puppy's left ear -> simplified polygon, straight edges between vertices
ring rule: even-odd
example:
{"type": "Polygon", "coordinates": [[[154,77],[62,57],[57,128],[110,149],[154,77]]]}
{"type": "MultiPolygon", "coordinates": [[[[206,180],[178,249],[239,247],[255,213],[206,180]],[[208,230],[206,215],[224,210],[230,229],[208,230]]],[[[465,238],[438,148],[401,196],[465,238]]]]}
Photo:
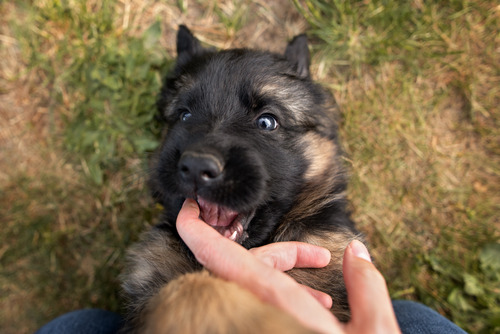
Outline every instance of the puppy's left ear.
{"type": "Polygon", "coordinates": [[[178,55],[177,64],[183,65],[191,60],[194,56],[203,52],[203,48],[198,40],[185,25],[180,25],[177,35],[177,57],[178,55]]]}
{"type": "Polygon", "coordinates": [[[294,66],[297,73],[299,77],[304,78],[308,78],[310,75],[309,69],[310,59],[307,37],[304,33],[293,38],[287,46],[285,53],[285,58],[294,66]]]}

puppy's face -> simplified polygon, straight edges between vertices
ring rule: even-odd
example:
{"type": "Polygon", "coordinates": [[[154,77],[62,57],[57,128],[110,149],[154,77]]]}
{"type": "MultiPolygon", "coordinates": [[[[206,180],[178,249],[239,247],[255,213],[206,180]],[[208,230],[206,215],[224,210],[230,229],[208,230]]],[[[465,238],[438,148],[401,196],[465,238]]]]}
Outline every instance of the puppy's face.
{"type": "Polygon", "coordinates": [[[246,50],[230,50],[217,52],[201,48],[198,42],[185,27],[181,27],[178,36],[178,61],[173,75],[167,78],[158,105],[162,116],[166,122],[166,134],[156,161],[155,171],[151,183],[159,198],[166,207],[169,221],[174,221],[184,199],[188,197],[196,199],[200,207],[203,220],[225,236],[250,248],[265,243],[282,218],[290,209],[304,183],[304,176],[311,164],[306,157],[307,143],[304,139],[309,132],[329,127],[329,121],[316,107],[324,102],[323,92],[309,80],[307,45],[303,36],[291,41],[284,57],[269,53],[246,50]]]}

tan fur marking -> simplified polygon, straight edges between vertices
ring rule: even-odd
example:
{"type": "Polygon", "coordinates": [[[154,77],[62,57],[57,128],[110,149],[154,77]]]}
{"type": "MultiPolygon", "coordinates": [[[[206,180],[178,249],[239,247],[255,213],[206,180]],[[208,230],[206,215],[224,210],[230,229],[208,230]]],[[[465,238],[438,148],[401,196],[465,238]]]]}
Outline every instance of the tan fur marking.
{"type": "Polygon", "coordinates": [[[282,79],[278,77],[273,83],[267,83],[260,87],[260,94],[265,96],[269,96],[285,105],[287,109],[289,109],[293,115],[294,118],[299,122],[305,121],[306,117],[306,113],[311,107],[309,102],[310,98],[304,91],[298,91],[296,87],[290,87],[285,82],[281,83],[282,79]]]}
{"type": "MultiPolygon", "coordinates": [[[[343,182],[344,170],[336,158],[337,150],[335,143],[315,133],[312,132],[305,135],[302,140],[305,151],[305,155],[308,160],[309,165],[304,177],[306,182],[302,191],[295,200],[296,204],[286,216],[285,221],[294,221],[308,217],[319,211],[325,206],[335,201],[344,199],[346,193],[342,192],[335,194],[330,193],[337,183],[343,182]]],[[[285,229],[288,223],[283,225],[285,229]]]]}
{"type": "Polygon", "coordinates": [[[334,163],[337,152],[337,147],[333,142],[313,132],[309,132],[304,136],[302,140],[307,148],[305,152],[305,156],[309,163],[309,166],[304,177],[308,182],[316,178],[323,178],[325,174],[334,174],[334,163]]]}
{"type": "Polygon", "coordinates": [[[284,312],[268,304],[264,303],[252,294],[234,283],[225,281],[209,275],[207,271],[202,273],[187,274],[173,281],[165,287],[151,300],[146,309],[145,325],[141,333],[155,334],[188,333],[214,333],[227,334],[236,333],[240,334],[263,333],[312,333],[312,331],[302,326],[296,319],[284,312]]]}
{"type": "Polygon", "coordinates": [[[324,247],[330,250],[332,254],[332,261],[341,260],[338,262],[342,263],[343,255],[346,248],[353,240],[358,240],[364,243],[364,240],[361,234],[357,235],[351,233],[339,232],[337,233],[331,232],[320,236],[310,234],[305,236],[302,241],[307,243],[324,247]]]}
{"type": "Polygon", "coordinates": [[[364,241],[361,235],[356,235],[348,231],[340,231],[327,233],[323,235],[306,235],[298,241],[300,241],[324,247],[330,250],[331,254],[331,260],[328,266],[318,269],[293,269],[287,272],[291,276],[298,282],[329,294],[332,298],[333,303],[331,311],[340,321],[348,321],[350,318],[350,312],[346,297],[341,295],[346,292],[343,281],[342,267],[344,251],[349,243],[355,239],[364,241]]]}
{"type": "Polygon", "coordinates": [[[142,234],[140,241],[132,246],[127,252],[127,269],[121,276],[123,289],[130,298],[129,306],[133,309],[141,309],[150,297],[156,293],[165,283],[170,281],[183,274],[201,269],[201,265],[186,256],[182,249],[181,242],[166,231],[154,228],[142,234]]]}

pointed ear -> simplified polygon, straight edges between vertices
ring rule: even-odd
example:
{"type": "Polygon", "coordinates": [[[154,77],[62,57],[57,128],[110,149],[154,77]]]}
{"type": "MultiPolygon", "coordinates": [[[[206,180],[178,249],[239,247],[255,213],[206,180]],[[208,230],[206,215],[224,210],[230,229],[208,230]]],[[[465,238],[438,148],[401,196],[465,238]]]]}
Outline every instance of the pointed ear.
{"type": "Polygon", "coordinates": [[[307,78],[310,76],[309,67],[310,59],[308,47],[307,37],[304,33],[293,38],[287,46],[285,53],[285,58],[292,64],[293,64],[299,77],[303,78],[307,78]]]}
{"type": "Polygon", "coordinates": [[[182,65],[188,62],[194,56],[202,52],[203,48],[200,43],[187,27],[183,25],[180,25],[177,35],[177,57],[178,55],[177,63],[182,65]]]}

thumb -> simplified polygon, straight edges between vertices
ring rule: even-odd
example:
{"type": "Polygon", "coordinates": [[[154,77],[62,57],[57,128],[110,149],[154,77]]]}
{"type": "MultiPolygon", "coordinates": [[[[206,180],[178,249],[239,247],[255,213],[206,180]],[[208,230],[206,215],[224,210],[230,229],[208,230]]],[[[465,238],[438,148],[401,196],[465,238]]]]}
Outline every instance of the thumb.
{"type": "Polygon", "coordinates": [[[351,310],[351,320],[347,326],[348,332],[357,333],[400,333],[385,280],[382,275],[375,267],[372,263],[367,248],[360,242],[355,240],[348,245],[344,254],[343,269],[344,278],[348,294],[348,299],[351,310]]]}

